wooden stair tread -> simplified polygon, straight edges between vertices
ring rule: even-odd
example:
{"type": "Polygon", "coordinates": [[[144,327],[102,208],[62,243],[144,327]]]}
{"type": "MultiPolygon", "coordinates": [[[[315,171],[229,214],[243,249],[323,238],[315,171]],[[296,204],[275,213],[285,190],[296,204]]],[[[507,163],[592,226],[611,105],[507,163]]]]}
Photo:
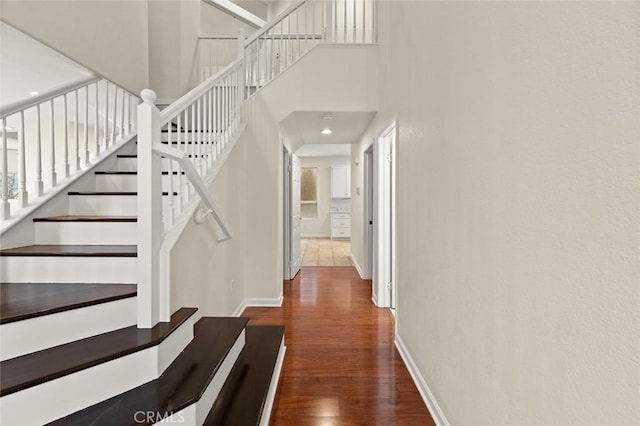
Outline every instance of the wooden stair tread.
{"type": "Polygon", "coordinates": [[[137,222],[137,216],[114,216],[92,215],[62,215],[60,216],[56,216],[37,218],[32,219],[35,222],[137,222]]]}
{"type": "Polygon", "coordinates": [[[27,246],[0,250],[0,256],[72,256],[95,257],[137,257],[137,245],[32,245],[27,246]]]}
{"type": "Polygon", "coordinates": [[[131,171],[111,170],[107,170],[103,171],[95,171],[94,173],[97,175],[137,175],[137,171],[131,171]]]}
{"type": "Polygon", "coordinates": [[[0,283],[0,324],[4,324],[98,304],[136,296],[137,285],[133,284],[48,283],[0,283]]]}
{"type": "Polygon", "coordinates": [[[198,401],[248,322],[247,318],[202,317],[196,324],[194,338],[160,377],[128,391],[50,423],[50,425],[73,425],[84,426],[89,424],[93,426],[130,425],[145,425],[150,423],[136,421],[135,412],[147,412],[171,415],[198,401]]]}
{"type": "Polygon", "coordinates": [[[157,345],[166,338],[198,310],[194,308],[182,308],[172,315],[170,322],[160,323],[150,329],[142,329],[133,326],[105,333],[4,361],[0,363],[2,374],[0,378],[0,397],[106,362],[157,345]]]}
{"type": "Polygon", "coordinates": [[[112,196],[116,195],[119,196],[136,196],[138,192],[132,191],[72,191],[67,193],[72,196],[81,195],[112,196]]]}
{"type": "Polygon", "coordinates": [[[263,411],[284,333],[284,326],[248,326],[245,331],[245,346],[239,357],[204,423],[207,426],[232,425],[258,425],[263,411]]]}
{"type": "Polygon", "coordinates": [[[138,157],[137,154],[117,154],[116,157],[119,158],[136,158],[138,157]]]}

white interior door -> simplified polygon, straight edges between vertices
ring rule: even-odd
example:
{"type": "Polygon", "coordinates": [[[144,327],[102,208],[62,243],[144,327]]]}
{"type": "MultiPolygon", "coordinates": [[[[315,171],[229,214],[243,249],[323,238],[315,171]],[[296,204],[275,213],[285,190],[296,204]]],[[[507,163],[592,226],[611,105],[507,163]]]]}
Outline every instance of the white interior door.
{"type": "Polygon", "coordinates": [[[289,275],[292,280],[300,269],[302,257],[301,246],[301,207],[300,203],[301,189],[301,165],[299,157],[292,153],[291,188],[291,245],[290,273],[289,275]]]}
{"type": "Polygon", "coordinates": [[[374,145],[374,171],[373,230],[374,237],[373,272],[373,282],[374,300],[379,307],[388,307],[394,310],[396,303],[395,230],[395,169],[394,165],[395,147],[395,123],[381,134],[374,145]]]}

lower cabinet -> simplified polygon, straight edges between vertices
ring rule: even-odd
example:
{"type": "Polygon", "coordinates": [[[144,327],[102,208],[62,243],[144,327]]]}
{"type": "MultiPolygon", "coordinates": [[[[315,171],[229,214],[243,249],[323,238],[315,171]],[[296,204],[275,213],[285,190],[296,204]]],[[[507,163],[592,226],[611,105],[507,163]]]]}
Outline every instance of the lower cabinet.
{"type": "Polygon", "coordinates": [[[339,213],[331,213],[331,239],[350,239],[350,213],[339,213]]]}

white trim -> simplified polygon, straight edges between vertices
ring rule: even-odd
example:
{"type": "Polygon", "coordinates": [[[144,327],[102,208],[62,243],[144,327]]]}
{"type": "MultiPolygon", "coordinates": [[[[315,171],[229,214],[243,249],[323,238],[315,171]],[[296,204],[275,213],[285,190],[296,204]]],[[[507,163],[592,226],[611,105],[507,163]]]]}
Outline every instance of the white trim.
{"type": "Polygon", "coordinates": [[[448,426],[450,425],[443,412],[436,400],[434,395],[413,359],[410,353],[404,344],[400,336],[396,333],[395,340],[395,345],[424,401],[433,419],[438,426],[448,426]]]}
{"type": "Polygon", "coordinates": [[[239,305],[236,309],[232,314],[231,316],[236,317],[240,317],[243,312],[246,308],[247,307],[247,303],[246,300],[243,299],[239,305]]]}
{"type": "Polygon", "coordinates": [[[349,254],[350,258],[353,265],[357,271],[361,279],[366,279],[362,269],[361,267],[356,260],[352,253],[349,254]]]}
{"type": "Polygon", "coordinates": [[[375,293],[376,292],[372,292],[372,297],[371,299],[373,303],[377,308],[378,306],[377,297],[375,293]]]}
{"type": "Polygon", "coordinates": [[[283,293],[277,298],[249,298],[245,299],[246,307],[281,307],[283,302],[283,293]]]}
{"type": "Polygon", "coordinates": [[[260,426],[268,426],[273,405],[283,364],[286,351],[286,347],[284,344],[284,337],[283,335],[275,367],[271,379],[269,388],[259,423],[260,426]]]}
{"type": "MultiPolygon", "coordinates": [[[[330,234],[323,235],[319,235],[315,234],[313,235],[301,235],[302,240],[303,239],[307,238],[322,239],[329,239],[331,238],[330,234]]],[[[318,219],[310,218],[303,218],[302,217],[303,221],[308,220],[316,220],[318,219]]]]}

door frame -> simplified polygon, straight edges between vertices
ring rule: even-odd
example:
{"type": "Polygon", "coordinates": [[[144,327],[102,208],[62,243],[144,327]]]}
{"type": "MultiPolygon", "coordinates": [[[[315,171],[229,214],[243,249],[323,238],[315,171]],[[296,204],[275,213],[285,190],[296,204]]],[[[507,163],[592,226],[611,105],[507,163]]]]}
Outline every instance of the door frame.
{"type": "Polygon", "coordinates": [[[283,145],[283,226],[283,275],[284,279],[291,279],[290,275],[291,249],[291,226],[292,222],[291,195],[291,181],[292,177],[291,154],[285,145],[283,145]]]}
{"type": "Polygon", "coordinates": [[[381,132],[380,132],[373,145],[373,223],[372,290],[374,303],[379,307],[388,307],[395,315],[395,310],[397,298],[396,253],[396,160],[397,128],[396,122],[394,121],[381,132]]]}
{"type": "Polygon", "coordinates": [[[364,177],[363,182],[363,200],[364,204],[363,215],[364,255],[363,276],[364,279],[372,279],[374,267],[374,231],[373,227],[375,210],[374,207],[375,203],[374,178],[374,149],[375,141],[364,151],[363,168],[364,177]]]}

